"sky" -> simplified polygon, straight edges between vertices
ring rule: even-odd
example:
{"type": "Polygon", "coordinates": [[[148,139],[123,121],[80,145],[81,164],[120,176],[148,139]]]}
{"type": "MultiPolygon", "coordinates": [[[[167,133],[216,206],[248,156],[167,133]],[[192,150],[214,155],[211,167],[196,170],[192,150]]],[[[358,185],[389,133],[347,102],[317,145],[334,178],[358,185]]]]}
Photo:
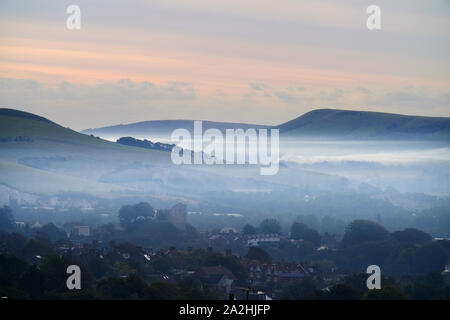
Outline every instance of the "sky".
{"type": "Polygon", "coordinates": [[[148,120],[185,119],[241,122],[272,125],[283,123],[313,109],[326,108],[375,111],[432,116],[450,116],[450,0],[370,0],[276,0],[216,0],[106,0],[0,0],[0,107],[15,108],[38,114],[75,130],[148,120]],[[381,8],[381,30],[368,30],[366,8],[373,3],[381,8]],[[81,30],[69,30],[66,26],[68,5],[79,5],[81,12],[81,30]]]}

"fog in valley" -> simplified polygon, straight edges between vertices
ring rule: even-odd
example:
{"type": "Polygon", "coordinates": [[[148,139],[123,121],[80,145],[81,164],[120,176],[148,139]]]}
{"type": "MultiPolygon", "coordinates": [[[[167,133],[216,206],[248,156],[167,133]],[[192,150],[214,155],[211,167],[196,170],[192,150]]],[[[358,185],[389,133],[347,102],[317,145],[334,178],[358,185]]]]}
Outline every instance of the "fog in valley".
{"type": "MultiPolygon", "coordinates": [[[[166,152],[133,148],[133,152],[125,152],[120,149],[100,149],[78,150],[69,146],[49,146],[44,155],[40,147],[23,149],[19,144],[4,150],[4,156],[19,159],[18,164],[35,170],[27,174],[15,175],[12,167],[11,177],[20,188],[11,188],[6,184],[2,185],[1,204],[12,205],[19,220],[52,221],[65,222],[76,218],[102,223],[116,221],[119,206],[144,201],[157,208],[164,208],[179,202],[187,203],[189,223],[201,230],[227,226],[241,228],[247,223],[257,223],[266,218],[277,218],[286,229],[292,222],[305,220],[322,232],[342,233],[350,220],[365,218],[376,221],[389,229],[416,227],[423,229],[438,237],[449,237],[450,226],[447,215],[450,206],[450,151],[448,142],[431,141],[322,140],[313,138],[281,138],[279,172],[272,176],[260,175],[260,165],[174,165],[170,159],[170,152],[166,152]],[[52,175],[37,186],[32,182],[44,172],[52,175]]],[[[136,135],[137,138],[171,143],[168,137],[136,135]]]]}

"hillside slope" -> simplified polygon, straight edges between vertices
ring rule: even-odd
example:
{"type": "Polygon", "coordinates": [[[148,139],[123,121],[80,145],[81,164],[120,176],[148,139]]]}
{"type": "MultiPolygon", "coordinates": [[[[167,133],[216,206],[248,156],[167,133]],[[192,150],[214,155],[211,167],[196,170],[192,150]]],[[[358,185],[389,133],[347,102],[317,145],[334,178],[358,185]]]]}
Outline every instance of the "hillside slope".
{"type": "Polygon", "coordinates": [[[450,139],[450,118],[414,116],[375,112],[326,109],[317,109],[309,112],[297,118],[277,126],[283,136],[325,137],[330,138],[357,139],[417,139],[446,140],[450,139]]]}
{"type": "Polygon", "coordinates": [[[102,176],[127,163],[132,159],[153,166],[167,165],[170,161],[170,153],[127,146],[82,134],[61,126],[45,118],[26,112],[10,109],[0,109],[0,184],[4,184],[24,191],[42,194],[59,191],[70,192],[90,191],[109,192],[113,190],[126,190],[130,188],[111,185],[99,184],[102,176]]]}

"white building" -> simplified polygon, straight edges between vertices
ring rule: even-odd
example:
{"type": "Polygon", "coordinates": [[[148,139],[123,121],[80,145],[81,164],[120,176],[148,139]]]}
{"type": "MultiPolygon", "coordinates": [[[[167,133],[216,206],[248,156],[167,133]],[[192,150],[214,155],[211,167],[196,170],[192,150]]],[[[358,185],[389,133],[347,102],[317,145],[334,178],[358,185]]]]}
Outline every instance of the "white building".
{"type": "Polygon", "coordinates": [[[278,234],[255,234],[253,235],[248,235],[247,238],[247,245],[250,246],[257,246],[261,243],[276,243],[280,242],[280,235],[278,234]]]}
{"type": "Polygon", "coordinates": [[[78,225],[73,227],[73,230],[76,235],[83,236],[90,236],[90,226],[84,226],[78,225]]]}

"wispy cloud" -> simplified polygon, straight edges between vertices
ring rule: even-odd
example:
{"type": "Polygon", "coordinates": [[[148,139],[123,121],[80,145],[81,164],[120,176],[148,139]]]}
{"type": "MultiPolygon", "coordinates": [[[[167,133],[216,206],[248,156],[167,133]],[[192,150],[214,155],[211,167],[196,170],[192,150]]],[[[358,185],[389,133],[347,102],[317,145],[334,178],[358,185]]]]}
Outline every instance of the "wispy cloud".
{"type": "Polygon", "coordinates": [[[370,33],[365,26],[365,4],[358,0],[348,0],[344,2],[305,0],[281,0],[277,2],[256,0],[233,0],[225,1],[195,0],[187,2],[182,0],[129,1],[111,0],[77,0],[82,12],[82,29],[72,32],[65,28],[65,2],[49,0],[5,0],[0,3],[0,77],[7,79],[0,82],[3,106],[10,107],[21,105],[81,129],[107,106],[109,123],[154,117],[181,118],[202,118],[272,124],[280,123],[314,108],[331,107],[432,115],[449,115],[450,63],[448,59],[450,28],[450,6],[448,1],[436,0],[431,3],[418,0],[377,1],[382,10],[382,31],[370,33]],[[94,115],[87,120],[78,115],[81,109],[94,115]]]}

